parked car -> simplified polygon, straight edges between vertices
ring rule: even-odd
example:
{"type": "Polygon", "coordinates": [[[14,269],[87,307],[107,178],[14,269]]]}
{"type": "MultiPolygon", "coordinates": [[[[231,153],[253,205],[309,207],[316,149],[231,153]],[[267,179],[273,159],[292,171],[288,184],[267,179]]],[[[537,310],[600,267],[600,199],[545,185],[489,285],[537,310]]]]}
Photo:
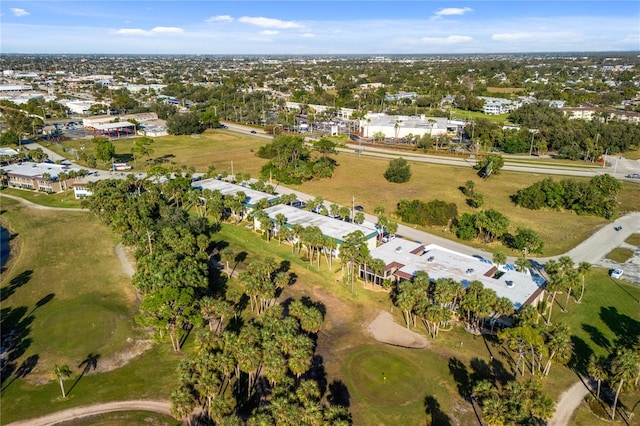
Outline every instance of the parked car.
{"type": "Polygon", "coordinates": [[[383,236],[382,241],[383,242],[385,243],[392,240],[396,238],[396,235],[394,234],[388,234],[383,236]]]}
{"type": "Polygon", "coordinates": [[[363,206],[359,205],[358,205],[353,208],[357,211],[362,211],[364,210],[363,206]]]}
{"type": "Polygon", "coordinates": [[[610,276],[613,278],[618,279],[622,276],[623,272],[623,270],[619,269],[614,269],[610,271],[610,276]]]}

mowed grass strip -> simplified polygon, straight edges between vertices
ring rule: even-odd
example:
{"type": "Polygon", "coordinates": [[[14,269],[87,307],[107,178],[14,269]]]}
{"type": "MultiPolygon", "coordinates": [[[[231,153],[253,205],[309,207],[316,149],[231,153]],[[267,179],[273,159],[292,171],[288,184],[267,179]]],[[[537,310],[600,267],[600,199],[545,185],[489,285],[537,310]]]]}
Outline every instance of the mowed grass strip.
{"type": "Polygon", "coordinates": [[[381,406],[405,406],[420,400],[425,391],[425,378],[420,369],[405,358],[395,354],[383,347],[378,349],[373,346],[366,346],[352,354],[347,367],[350,381],[353,385],[353,392],[365,400],[369,404],[381,406]]]}
{"type": "Polygon", "coordinates": [[[618,247],[608,253],[605,257],[616,262],[620,263],[624,263],[633,257],[634,251],[628,248],[618,247]]]}
{"type": "Polygon", "coordinates": [[[626,239],[625,242],[626,243],[630,245],[636,246],[640,247],[640,234],[636,233],[637,234],[633,234],[626,239]]]}

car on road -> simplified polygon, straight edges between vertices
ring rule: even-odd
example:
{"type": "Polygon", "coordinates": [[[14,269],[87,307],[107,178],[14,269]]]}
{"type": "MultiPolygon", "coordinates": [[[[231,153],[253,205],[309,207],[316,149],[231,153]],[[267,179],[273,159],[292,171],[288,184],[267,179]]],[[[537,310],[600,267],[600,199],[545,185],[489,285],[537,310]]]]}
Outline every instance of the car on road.
{"type": "Polygon", "coordinates": [[[640,179],[640,174],[637,174],[633,173],[635,174],[630,174],[625,176],[626,178],[639,179],[640,179]]]}
{"type": "Polygon", "coordinates": [[[619,231],[622,230],[622,226],[615,226],[614,229],[615,231],[619,231]]]}
{"type": "Polygon", "coordinates": [[[251,130],[250,133],[254,134],[258,133],[254,130],[251,130]]]}
{"type": "Polygon", "coordinates": [[[623,275],[623,270],[619,269],[612,269],[610,272],[610,276],[613,278],[618,279],[623,275]]]}

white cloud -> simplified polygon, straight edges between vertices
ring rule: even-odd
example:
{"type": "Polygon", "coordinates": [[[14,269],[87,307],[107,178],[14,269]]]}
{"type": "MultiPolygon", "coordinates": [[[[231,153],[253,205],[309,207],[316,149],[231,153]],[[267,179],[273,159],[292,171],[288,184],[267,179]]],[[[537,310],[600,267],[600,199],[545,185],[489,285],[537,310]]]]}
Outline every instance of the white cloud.
{"type": "Polygon", "coordinates": [[[238,21],[243,23],[257,26],[265,28],[293,29],[300,29],[305,28],[301,24],[291,21],[285,21],[277,19],[261,17],[249,17],[245,16],[238,19],[238,21]]]}
{"type": "Polygon", "coordinates": [[[231,22],[234,20],[231,16],[227,15],[219,15],[217,16],[213,16],[205,20],[207,21],[204,21],[208,23],[219,22],[231,22]]]}
{"type": "Polygon", "coordinates": [[[441,9],[434,14],[437,16],[460,15],[462,15],[468,12],[472,12],[470,11],[474,10],[468,7],[463,7],[465,8],[445,8],[441,9]]]}
{"type": "Polygon", "coordinates": [[[144,36],[148,36],[152,34],[150,31],[142,30],[144,29],[126,28],[122,28],[124,29],[120,29],[113,31],[113,34],[120,35],[127,35],[144,36]]]}
{"type": "Polygon", "coordinates": [[[506,42],[518,42],[531,39],[534,35],[532,33],[520,32],[515,33],[503,33],[493,34],[491,37],[492,40],[506,42]]]}
{"type": "Polygon", "coordinates": [[[261,31],[262,36],[263,35],[270,36],[279,34],[279,31],[273,30],[263,30],[265,31],[261,31]]]}
{"type": "Polygon", "coordinates": [[[184,32],[185,31],[181,28],[177,27],[155,27],[150,31],[153,33],[163,33],[180,34],[184,32]]]}
{"type": "Polygon", "coordinates": [[[155,27],[151,30],[147,30],[136,28],[125,28],[112,31],[112,34],[130,36],[151,36],[159,34],[180,34],[184,32],[183,28],[173,27],[155,27]]]}
{"type": "Polygon", "coordinates": [[[312,33],[304,33],[300,35],[300,37],[305,38],[313,38],[316,36],[312,33]]]}
{"type": "Polygon", "coordinates": [[[20,8],[10,8],[11,12],[17,17],[22,17],[30,15],[30,13],[24,9],[20,8]]]}
{"type": "Polygon", "coordinates": [[[473,41],[473,38],[469,36],[451,35],[447,37],[425,37],[421,39],[422,42],[432,44],[447,45],[463,43],[467,43],[473,41]]]}

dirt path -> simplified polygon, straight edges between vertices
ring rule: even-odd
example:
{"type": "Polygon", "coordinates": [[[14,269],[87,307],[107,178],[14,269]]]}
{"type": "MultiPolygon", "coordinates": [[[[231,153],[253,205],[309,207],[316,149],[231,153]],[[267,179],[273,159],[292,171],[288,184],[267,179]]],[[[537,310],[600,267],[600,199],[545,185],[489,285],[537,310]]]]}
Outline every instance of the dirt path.
{"type": "Polygon", "coordinates": [[[12,199],[17,201],[32,208],[40,210],[64,211],[83,212],[89,212],[89,210],[77,208],[70,208],[56,207],[44,206],[27,200],[20,197],[15,196],[6,194],[0,194],[0,198],[4,197],[12,199]]]}
{"type": "Polygon", "coordinates": [[[126,248],[120,243],[115,246],[115,252],[121,264],[122,272],[126,274],[127,276],[132,277],[135,272],[134,266],[134,262],[131,258],[127,252],[126,248]]]}
{"type": "Polygon", "coordinates": [[[548,426],[567,426],[574,412],[589,393],[588,388],[581,380],[562,393],[556,407],[556,410],[553,416],[548,423],[548,426]]]}
{"type": "Polygon", "coordinates": [[[423,336],[412,331],[396,323],[390,313],[386,311],[381,311],[375,320],[369,325],[368,330],[373,336],[377,340],[383,343],[410,348],[426,348],[429,344],[428,340],[423,336]]]}
{"type": "Polygon", "coordinates": [[[111,412],[124,411],[148,411],[167,415],[171,415],[170,404],[168,401],[132,400],[128,401],[123,401],[111,402],[73,408],[53,413],[42,417],[15,422],[6,426],[47,426],[69,421],[80,418],[93,416],[111,412]]]}

